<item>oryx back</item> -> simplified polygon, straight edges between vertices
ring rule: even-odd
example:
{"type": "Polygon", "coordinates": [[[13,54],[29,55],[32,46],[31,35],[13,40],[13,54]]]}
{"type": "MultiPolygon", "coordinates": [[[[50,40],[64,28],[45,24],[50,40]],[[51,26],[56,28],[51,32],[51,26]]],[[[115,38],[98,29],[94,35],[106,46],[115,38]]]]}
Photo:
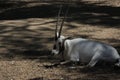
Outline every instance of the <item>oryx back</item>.
{"type": "Polygon", "coordinates": [[[93,57],[96,56],[100,56],[98,57],[100,60],[111,61],[115,61],[115,60],[120,58],[120,57],[117,51],[116,50],[116,49],[109,45],[102,43],[86,39],[80,38],[75,38],[77,39],[68,40],[67,39],[66,44],[68,47],[66,48],[70,48],[66,50],[69,50],[67,54],[69,56],[70,60],[75,61],[86,62],[90,62],[93,57]]]}

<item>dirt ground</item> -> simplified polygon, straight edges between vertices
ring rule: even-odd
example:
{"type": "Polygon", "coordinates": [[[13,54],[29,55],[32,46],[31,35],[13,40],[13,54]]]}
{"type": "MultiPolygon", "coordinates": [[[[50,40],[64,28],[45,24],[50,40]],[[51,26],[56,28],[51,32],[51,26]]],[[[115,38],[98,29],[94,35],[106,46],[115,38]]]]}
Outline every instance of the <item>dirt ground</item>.
{"type": "MultiPolygon", "coordinates": [[[[59,58],[55,58],[55,57],[50,55],[54,38],[54,34],[55,26],[56,19],[55,18],[59,8],[58,9],[57,3],[51,3],[29,2],[24,2],[24,1],[21,3],[14,3],[18,5],[16,5],[8,8],[1,8],[0,15],[0,80],[120,80],[120,68],[117,68],[111,65],[101,65],[91,69],[88,69],[84,68],[84,65],[77,65],[81,67],[80,68],[72,69],[68,65],[49,68],[44,67],[44,65],[48,65],[54,63],[59,62],[59,58]]],[[[70,5],[70,8],[68,17],[65,22],[63,29],[62,34],[66,36],[72,36],[73,38],[80,37],[102,42],[111,45],[117,49],[120,54],[120,1],[118,0],[81,0],[80,2],[74,3],[70,5]]]]}

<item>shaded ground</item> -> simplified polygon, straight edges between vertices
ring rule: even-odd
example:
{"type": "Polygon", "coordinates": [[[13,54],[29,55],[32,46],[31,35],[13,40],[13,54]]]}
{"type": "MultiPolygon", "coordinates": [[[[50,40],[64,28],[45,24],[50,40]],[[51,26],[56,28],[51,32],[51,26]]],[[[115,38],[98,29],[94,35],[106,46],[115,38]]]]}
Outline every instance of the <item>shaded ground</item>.
{"type": "MultiPolygon", "coordinates": [[[[13,3],[16,4],[8,8],[9,7],[1,7],[0,18],[0,79],[5,80],[81,80],[118,80],[120,79],[119,72],[120,74],[120,69],[115,67],[106,65],[102,66],[98,66],[97,68],[91,69],[90,70],[86,69],[81,65],[80,64],[81,68],[77,69],[71,69],[67,66],[59,66],[55,68],[49,68],[47,69],[42,65],[49,64],[60,61],[58,59],[51,56],[50,55],[50,51],[52,46],[54,33],[55,23],[55,19],[57,12],[59,8],[58,3],[48,3],[28,2],[20,3],[22,4],[16,5],[18,3],[13,3]]],[[[75,3],[70,5],[70,9],[69,14],[62,33],[67,36],[78,37],[82,37],[107,43],[113,46],[120,52],[120,19],[120,9],[119,5],[120,1],[118,0],[100,0],[102,1],[94,0],[83,0],[83,1],[75,3]]]]}

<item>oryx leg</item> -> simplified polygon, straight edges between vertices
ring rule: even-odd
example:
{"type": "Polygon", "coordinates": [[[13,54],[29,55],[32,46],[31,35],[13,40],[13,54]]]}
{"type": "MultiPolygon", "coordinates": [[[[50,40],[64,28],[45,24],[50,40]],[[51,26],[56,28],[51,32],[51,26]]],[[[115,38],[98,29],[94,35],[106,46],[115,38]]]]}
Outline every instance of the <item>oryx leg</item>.
{"type": "Polygon", "coordinates": [[[67,64],[71,62],[70,60],[66,61],[56,63],[49,65],[44,65],[44,67],[48,68],[57,67],[59,65],[63,65],[67,64]]]}
{"type": "Polygon", "coordinates": [[[67,64],[71,62],[70,60],[66,60],[68,61],[63,61],[59,63],[59,65],[63,65],[67,64]]]}
{"type": "Polygon", "coordinates": [[[96,63],[100,60],[100,53],[95,53],[95,54],[92,58],[90,62],[88,63],[87,67],[94,67],[96,63]]]}

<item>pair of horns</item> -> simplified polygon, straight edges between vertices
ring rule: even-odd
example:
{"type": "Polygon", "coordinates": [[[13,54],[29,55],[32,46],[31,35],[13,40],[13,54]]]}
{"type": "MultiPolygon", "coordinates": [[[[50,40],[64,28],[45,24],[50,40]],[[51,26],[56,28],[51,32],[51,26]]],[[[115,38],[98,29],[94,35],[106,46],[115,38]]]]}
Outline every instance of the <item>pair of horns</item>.
{"type": "Polygon", "coordinates": [[[60,5],[60,8],[58,13],[56,25],[55,34],[55,40],[56,40],[60,37],[62,29],[63,28],[64,22],[68,13],[69,7],[68,5],[67,8],[65,12],[64,16],[61,23],[59,33],[58,30],[59,23],[60,19],[59,21],[60,17],[61,13],[62,13],[63,5],[60,5]],[[58,32],[58,33],[57,34],[57,32],[58,32]]]}

